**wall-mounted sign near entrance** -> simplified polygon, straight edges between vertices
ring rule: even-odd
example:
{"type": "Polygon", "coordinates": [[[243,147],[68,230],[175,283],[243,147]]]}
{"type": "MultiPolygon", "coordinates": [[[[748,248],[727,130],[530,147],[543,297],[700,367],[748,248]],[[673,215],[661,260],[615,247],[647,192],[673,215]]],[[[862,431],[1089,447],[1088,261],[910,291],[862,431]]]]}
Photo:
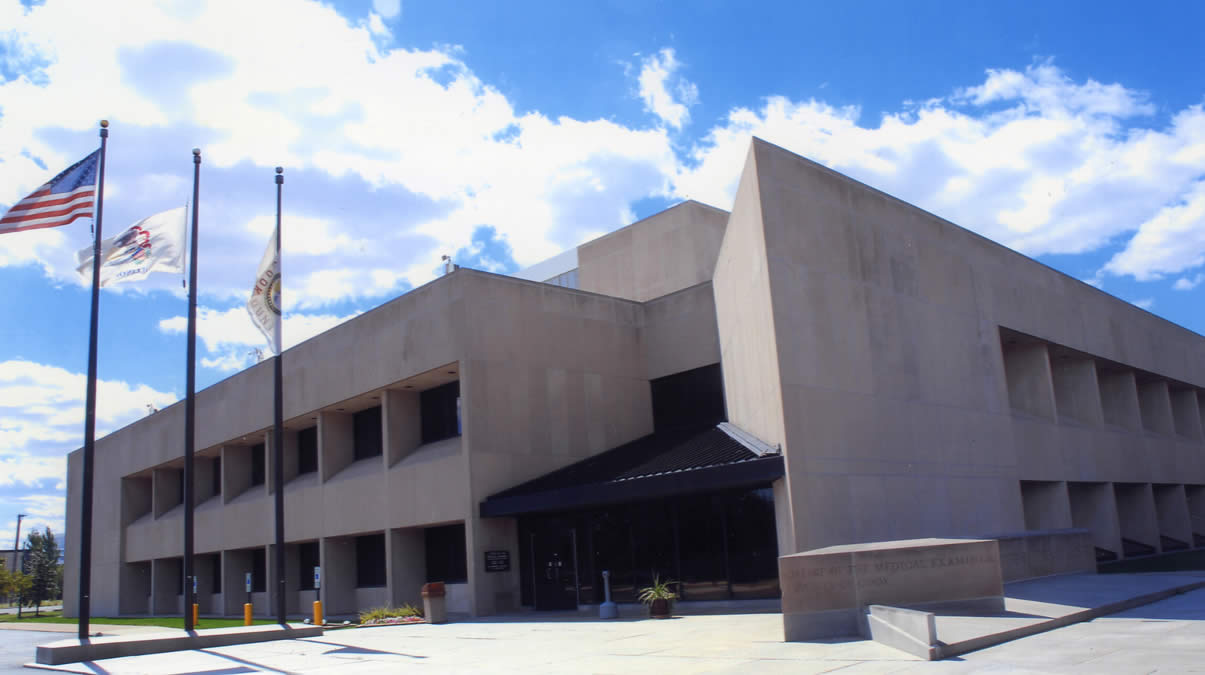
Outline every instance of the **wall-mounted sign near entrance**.
{"type": "Polygon", "coordinates": [[[502,550],[498,551],[485,551],[485,568],[487,572],[504,572],[510,570],[510,555],[509,551],[502,550]]]}

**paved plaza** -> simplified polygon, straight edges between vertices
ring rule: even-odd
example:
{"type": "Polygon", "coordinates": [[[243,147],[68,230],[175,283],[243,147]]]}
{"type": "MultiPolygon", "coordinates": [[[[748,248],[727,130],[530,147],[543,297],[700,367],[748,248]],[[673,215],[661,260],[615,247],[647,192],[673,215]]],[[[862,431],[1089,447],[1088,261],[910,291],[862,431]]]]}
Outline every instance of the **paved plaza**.
{"type": "MultiPolygon", "coordinates": [[[[782,642],[781,614],[698,615],[661,621],[637,620],[601,621],[562,615],[552,619],[539,615],[459,622],[443,625],[415,625],[330,631],[320,638],[305,639],[117,659],[59,667],[59,671],[82,673],[351,673],[376,673],[418,671],[446,673],[840,673],[1034,672],[1045,673],[1205,673],[1205,589],[1201,589],[1090,622],[1078,624],[940,662],[925,662],[874,642],[853,639],[799,644],[782,642]]],[[[32,662],[34,645],[61,638],[63,634],[0,630],[0,671],[22,672],[18,658],[32,662]]]]}

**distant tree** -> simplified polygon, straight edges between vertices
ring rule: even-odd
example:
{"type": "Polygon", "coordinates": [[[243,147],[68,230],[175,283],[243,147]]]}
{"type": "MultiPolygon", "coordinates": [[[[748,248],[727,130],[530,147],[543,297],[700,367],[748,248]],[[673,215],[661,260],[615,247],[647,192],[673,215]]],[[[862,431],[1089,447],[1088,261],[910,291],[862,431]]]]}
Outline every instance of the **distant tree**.
{"type": "Polygon", "coordinates": [[[4,588],[9,597],[16,597],[18,605],[18,618],[21,618],[21,604],[22,600],[29,592],[32,586],[32,577],[19,571],[5,572],[4,579],[0,583],[5,584],[4,588]]]}
{"type": "Polygon", "coordinates": [[[31,587],[27,596],[27,603],[35,607],[35,615],[40,615],[40,606],[42,602],[57,597],[58,567],[59,549],[53,533],[47,526],[41,533],[35,529],[28,534],[27,543],[28,555],[26,559],[26,570],[32,581],[31,587]]]}

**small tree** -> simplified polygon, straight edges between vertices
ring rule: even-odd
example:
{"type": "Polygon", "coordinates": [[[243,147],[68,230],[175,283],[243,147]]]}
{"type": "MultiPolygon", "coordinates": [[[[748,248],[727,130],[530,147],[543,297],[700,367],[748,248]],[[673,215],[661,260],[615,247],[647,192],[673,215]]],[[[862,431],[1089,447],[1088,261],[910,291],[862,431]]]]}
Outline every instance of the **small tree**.
{"type": "Polygon", "coordinates": [[[19,571],[15,571],[7,573],[8,592],[10,595],[18,598],[18,619],[21,619],[21,613],[22,601],[29,593],[32,586],[32,577],[19,571]]]}
{"type": "Polygon", "coordinates": [[[32,582],[28,599],[30,604],[35,606],[35,615],[40,615],[40,606],[44,600],[48,600],[57,596],[57,573],[59,549],[52,531],[47,526],[42,533],[35,529],[28,534],[27,543],[28,554],[26,567],[32,582]]]}

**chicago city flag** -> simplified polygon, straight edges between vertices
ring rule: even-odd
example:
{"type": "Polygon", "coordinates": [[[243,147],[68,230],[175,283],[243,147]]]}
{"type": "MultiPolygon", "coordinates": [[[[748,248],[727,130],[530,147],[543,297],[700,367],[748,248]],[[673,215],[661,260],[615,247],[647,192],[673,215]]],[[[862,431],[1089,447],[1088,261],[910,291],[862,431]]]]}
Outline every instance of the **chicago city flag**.
{"type": "Polygon", "coordinates": [[[274,354],[279,354],[281,350],[281,290],[280,261],[277,252],[277,236],[275,232],[270,239],[259,266],[255,283],[247,307],[253,321],[268,341],[274,354]]]}
{"type": "Polygon", "coordinates": [[[61,226],[80,218],[92,218],[97,167],[100,154],[97,150],[59,174],[10,208],[0,220],[0,233],[4,233],[61,226]]]}
{"type": "MultiPolygon", "coordinates": [[[[104,239],[101,243],[100,287],[110,284],[144,279],[152,272],[156,271],[181,273],[184,269],[185,234],[187,215],[187,207],[180,207],[153,215],[137,222],[116,236],[104,239]]],[[[77,252],[77,271],[83,280],[90,282],[92,277],[93,247],[89,246],[77,252]]]]}

